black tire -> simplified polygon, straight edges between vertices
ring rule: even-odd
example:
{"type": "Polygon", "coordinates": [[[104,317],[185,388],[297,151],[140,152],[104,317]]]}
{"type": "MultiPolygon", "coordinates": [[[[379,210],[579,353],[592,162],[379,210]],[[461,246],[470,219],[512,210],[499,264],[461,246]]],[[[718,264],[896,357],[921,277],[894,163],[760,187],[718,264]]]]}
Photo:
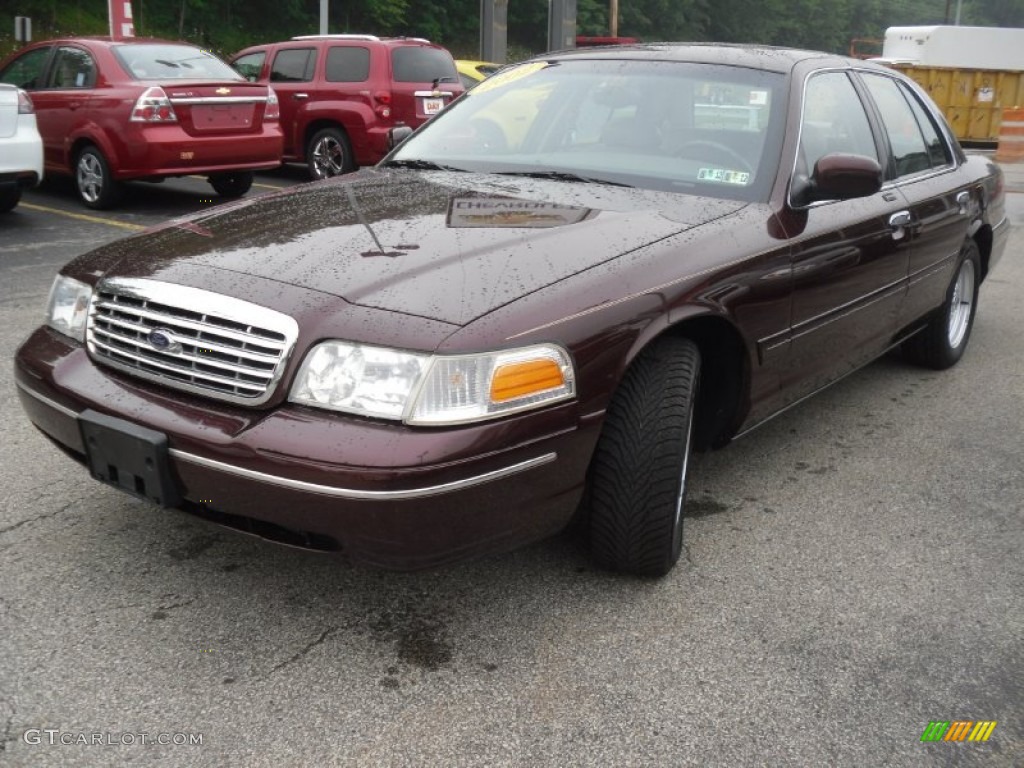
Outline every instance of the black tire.
{"type": "Polygon", "coordinates": [[[678,561],[682,546],[683,511],[700,370],[700,354],[696,344],[687,339],[667,337],[657,341],[641,352],[626,374],[610,404],[590,468],[588,492],[591,548],[594,560],[600,567],[646,576],[664,576],[678,561]]]}
{"type": "Polygon", "coordinates": [[[946,300],[924,329],[903,344],[903,351],[907,359],[916,364],[938,370],[949,368],[959,361],[967,347],[976,313],[981,275],[980,254],[976,242],[969,238],[962,248],[958,265],[946,295],[946,300]]]}
{"type": "Polygon", "coordinates": [[[312,136],[307,144],[305,154],[310,177],[315,180],[327,178],[350,172],[356,168],[350,143],[347,136],[343,130],[331,127],[322,129],[312,136]]]}
{"type": "Polygon", "coordinates": [[[12,184],[6,186],[0,187],[0,213],[5,213],[15,208],[20,200],[22,191],[20,186],[16,184],[12,184]]]}
{"type": "Polygon", "coordinates": [[[241,197],[249,191],[254,181],[254,173],[241,171],[235,172],[211,175],[208,180],[219,196],[230,199],[241,197]]]}
{"type": "Polygon", "coordinates": [[[100,210],[112,208],[120,202],[124,193],[124,185],[114,179],[108,161],[97,147],[90,145],[83,148],[76,157],[74,174],[76,190],[83,203],[88,207],[100,210]]]}

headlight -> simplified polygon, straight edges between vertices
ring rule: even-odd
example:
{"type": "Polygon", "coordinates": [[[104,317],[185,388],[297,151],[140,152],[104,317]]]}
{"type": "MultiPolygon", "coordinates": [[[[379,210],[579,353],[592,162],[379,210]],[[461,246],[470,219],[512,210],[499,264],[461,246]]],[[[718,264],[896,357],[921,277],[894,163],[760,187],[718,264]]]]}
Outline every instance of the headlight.
{"type": "Polygon", "coordinates": [[[294,402],[346,412],[422,425],[457,424],[485,420],[571,398],[575,395],[574,371],[567,352],[558,346],[548,344],[487,354],[454,356],[432,356],[334,341],[318,344],[307,356],[299,370],[289,398],[294,402]]]}
{"type": "Polygon", "coordinates": [[[299,371],[289,398],[296,402],[339,411],[397,420],[402,418],[410,394],[430,359],[428,356],[341,342],[326,342],[318,345],[307,355],[299,371]]]}
{"type": "Polygon", "coordinates": [[[92,289],[89,285],[59,274],[54,281],[49,294],[47,310],[47,324],[54,329],[80,342],[84,341],[85,329],[92,289]]]}

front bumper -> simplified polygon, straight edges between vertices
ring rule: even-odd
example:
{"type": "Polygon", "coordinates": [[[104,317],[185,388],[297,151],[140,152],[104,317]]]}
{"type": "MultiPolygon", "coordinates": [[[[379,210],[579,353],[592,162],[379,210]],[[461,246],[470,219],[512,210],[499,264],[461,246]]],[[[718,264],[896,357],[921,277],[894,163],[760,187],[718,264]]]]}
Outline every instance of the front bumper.
{"type": "Polygon", "coordinates": [[[516,547],[554,534],[569,522],[581,498],[587,465],[597,437],[596,426],[578,427],[573,403],[528,415],[467,427],[425,430],[377,423],[292,405],[264,411],[225,406],[141,382],[91,362],[83,348],[46,327],[38,329],[18,351],[15,363],[16,384],[23,407],[34,424],[74,458],[86,462],[79,416],[87,408],[166,434],[171,475],[183,500],[179,507],[227,525],[287,543],[339,550],[354,560],[386,568],[415,569],[516,547]],[[547,425],[538,435],[537,423],[547,425]]]}

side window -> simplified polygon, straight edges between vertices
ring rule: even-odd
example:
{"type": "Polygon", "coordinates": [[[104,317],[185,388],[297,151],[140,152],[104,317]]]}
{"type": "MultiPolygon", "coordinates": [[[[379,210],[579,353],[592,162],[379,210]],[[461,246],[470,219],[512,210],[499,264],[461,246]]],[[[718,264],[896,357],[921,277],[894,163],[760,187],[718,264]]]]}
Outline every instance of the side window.
{"type": "Polygon", "coordinates": [[[257,51],[240,57],[232,63],[233,68],[247,80],[253,82],[257,81],[261,73],[266,56],[265,51],[257,51]]]}
{"type": "Polygon", "coordinates": [[[881,115],[891,146],[895,162],[897,176],[901,177],[927,170],[931,167],[929,153],[917,119],[914,112],[901,91],[895,79],[883,75],[861,74],[881,115]]]}
{"type": "Polygon", "coordinates": [[[942,138],[942,132],[936,123],[934,115],[923,105],[917,94],[913,93],[905,84],[900,83],[899,87],[904,94],[914,113],[924,137],[930,161],[932,167],[941,167],[952,163],[952,154],[947,141],[942,138]]]}
{"type": "Polygon", "coordinates": [[[800,159],[805,166],[804,173],[811,175],[818,160],[825,155],[835,153],[862,155],[878,160],[878,153],[867,116],[856,90],[846,74],[837,71],[813,75],[807,82],[801,127],[800,159]]]}
{"type": "Polygon", "coordinates": [[[270,78],[271,82],[307,82],[312,80],[315,66],[315,50],[311,48],[280,50],[274,58],[270,78]]]}
{"type": "Polygon", "coordinates": [[[47,83],[47,88],[60,89],[90,88],[95,86],[96,78],[96,67],[90,54],[84,50],[72,47],[62,47],[57,50],[47,83]]]}
{"type": "Polygon", "coordinates": [[[326,80],[330,82],[363,82],[368,79],[370,66],[370,52],[366,47],[344,46],[334,46],[329,49],[326,62],[326,80]]]}
{"type": "Polygon", "coordinates": [[[27,90],[39,89],[43,86],[42,79],[43,69],[52,48],[47,47],[33,50],[15,59],[0,74],[0,82],[11,84],[27,90]]]}

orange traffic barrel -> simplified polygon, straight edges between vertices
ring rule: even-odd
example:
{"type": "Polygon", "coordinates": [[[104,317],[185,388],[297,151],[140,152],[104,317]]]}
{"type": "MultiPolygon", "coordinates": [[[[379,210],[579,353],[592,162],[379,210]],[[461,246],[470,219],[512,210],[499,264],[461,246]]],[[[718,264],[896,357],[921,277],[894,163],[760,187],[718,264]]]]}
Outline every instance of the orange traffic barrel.
{"type": "Polygon", "coordinates": [[[995,157],[996,162],[1024,162],[1024,107],[1003,108],[997,151],[995,157]]]}

